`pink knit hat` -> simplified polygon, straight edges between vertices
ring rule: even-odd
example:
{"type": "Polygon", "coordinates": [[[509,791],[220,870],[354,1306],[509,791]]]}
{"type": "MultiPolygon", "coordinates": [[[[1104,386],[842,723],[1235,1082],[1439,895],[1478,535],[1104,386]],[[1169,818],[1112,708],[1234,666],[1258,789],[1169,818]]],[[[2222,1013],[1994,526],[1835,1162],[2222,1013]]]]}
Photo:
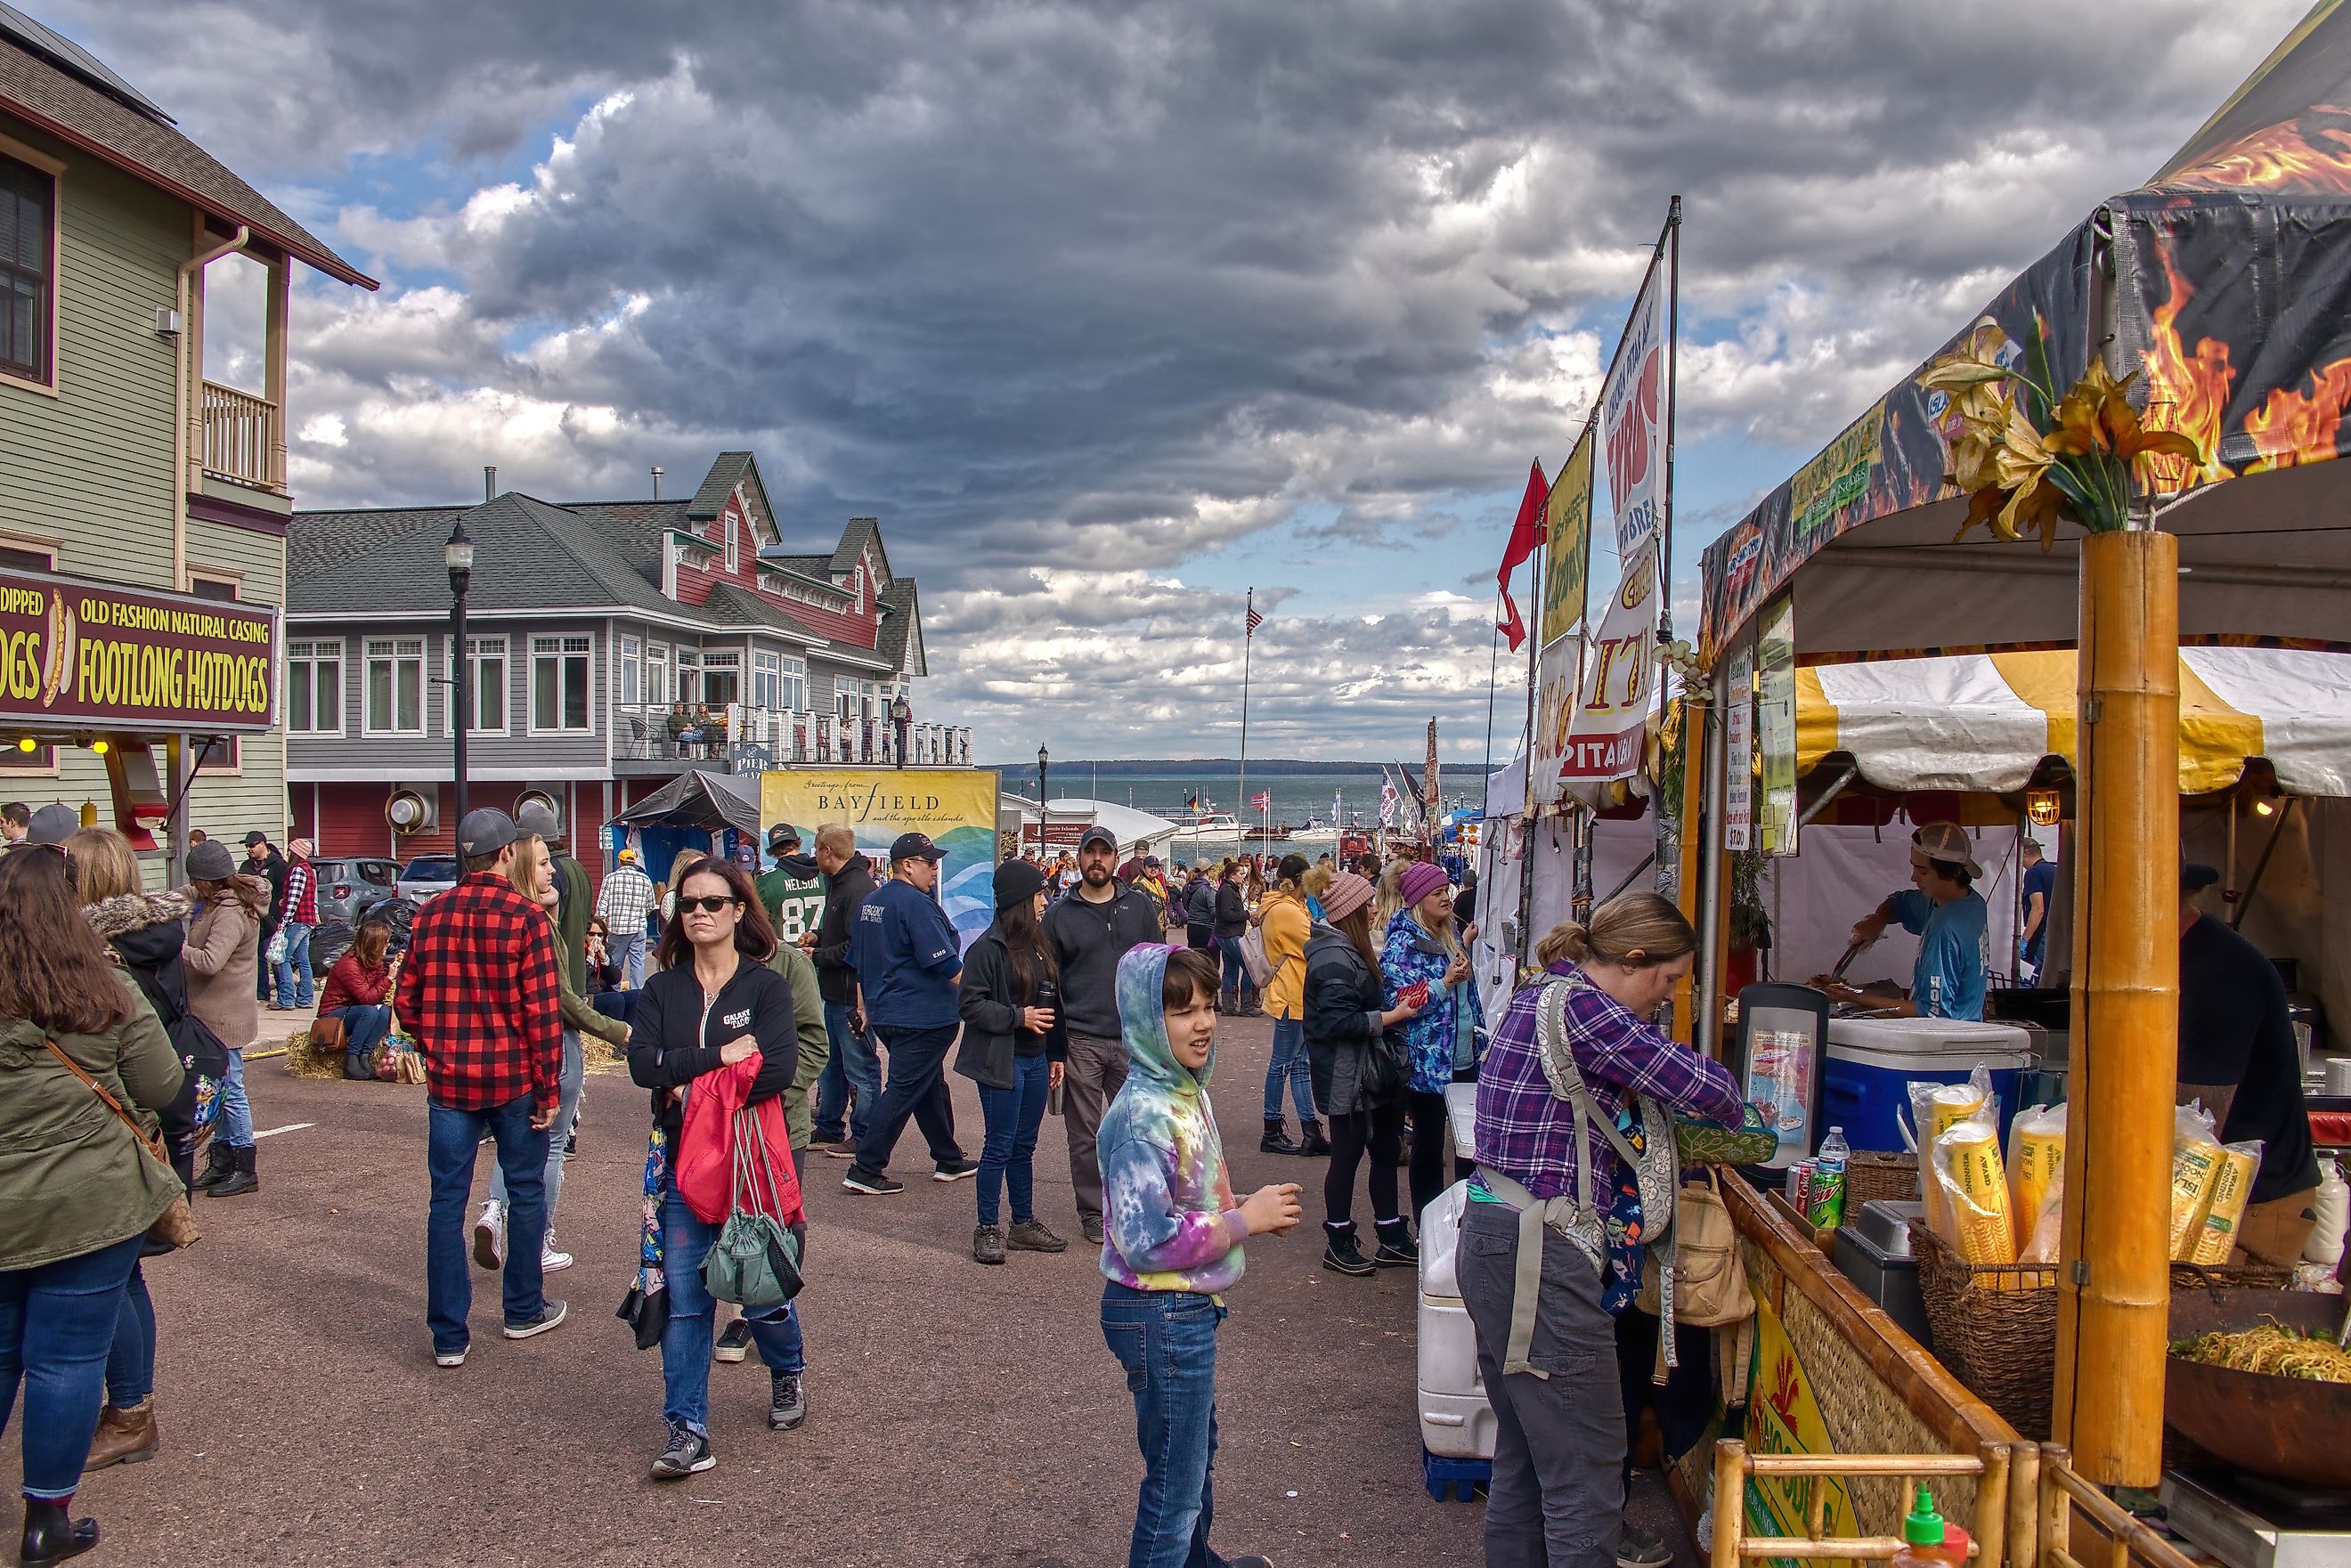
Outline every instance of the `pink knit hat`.
{"type": "Polygon", "coordinates": [[[1431,862],[1416,862],[1405,867],[1399,879],[1399,890],[1405,906],[1417,905],[1422,900],[1448,884],[1449,880],[1443,869],[1431,862]]]}
{"type": "Polygon", "coordinates": [[[1343,872],[1336,875],[1322,896],[1321,901],[1326,919],[1335,923],[1370,902],[1375,894],[1373,883],[1359,874],[1343,872]]]}

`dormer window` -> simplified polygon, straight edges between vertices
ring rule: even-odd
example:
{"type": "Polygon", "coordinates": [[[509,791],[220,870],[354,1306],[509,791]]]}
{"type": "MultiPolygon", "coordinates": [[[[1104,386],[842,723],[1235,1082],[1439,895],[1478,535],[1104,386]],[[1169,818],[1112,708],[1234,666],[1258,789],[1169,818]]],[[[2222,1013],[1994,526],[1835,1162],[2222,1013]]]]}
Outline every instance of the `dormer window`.
{"type": "Polygon", "coordinates": [[[725,570],[730,576],[737,573],[739,567],[737,535],[735,517],[731,512],[722,517],[721,525],[724,530],[724,548],[725,570]]]}

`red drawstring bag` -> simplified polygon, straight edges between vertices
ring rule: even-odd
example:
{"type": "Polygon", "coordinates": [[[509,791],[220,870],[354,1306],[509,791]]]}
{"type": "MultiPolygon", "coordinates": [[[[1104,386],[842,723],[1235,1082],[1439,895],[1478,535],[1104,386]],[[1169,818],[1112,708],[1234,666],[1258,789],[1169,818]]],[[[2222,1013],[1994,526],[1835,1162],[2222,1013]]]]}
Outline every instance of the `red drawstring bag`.
{"type": "MultiPolygon", "coordinates": [[[[747,1059],[695,1078],[689,1087],[677,1150],[673,1164],[677,1187],[691,1211],[708,1223],[721,1224],[735,1211],[734,1130],[762,1062],[757,1051],[747,1059]]],[[[781,1212],[771,1207],[764,1187],[758,1193],[758,1208],[788,1227],[805,1218],[780,1097],[773,1097],[751,1108],[751,1122],[757,1128],[775,1172],[781,1212]]]]}

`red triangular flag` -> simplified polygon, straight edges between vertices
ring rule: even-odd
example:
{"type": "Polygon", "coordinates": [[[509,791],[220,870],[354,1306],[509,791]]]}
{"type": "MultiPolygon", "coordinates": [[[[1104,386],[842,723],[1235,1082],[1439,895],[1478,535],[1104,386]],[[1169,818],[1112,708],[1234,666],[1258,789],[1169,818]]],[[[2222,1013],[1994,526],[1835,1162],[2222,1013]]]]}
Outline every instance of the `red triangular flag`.
{"type": "Polygon", "coordinates": [[[1527,632],[1510,589],[1510,575],[1547,540],[1546,510],[1548,486],[1538,460],[1531,463],[1529,479],[1497,576],[1504,612],[1499,624],[1513,653],[1523,643],[1527,632]]]}

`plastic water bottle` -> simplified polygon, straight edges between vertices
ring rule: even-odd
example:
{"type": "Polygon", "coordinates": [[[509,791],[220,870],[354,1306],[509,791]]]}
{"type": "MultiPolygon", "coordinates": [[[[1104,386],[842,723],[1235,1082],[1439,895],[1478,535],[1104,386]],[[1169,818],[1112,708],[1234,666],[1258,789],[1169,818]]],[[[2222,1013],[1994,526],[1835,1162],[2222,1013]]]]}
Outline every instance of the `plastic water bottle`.
{"type": "Polygon", "coordinates": [[[1819,1229],[1834,1228],[1841,1224],[1844,1207],[1846,1169],[1851,1151],[1840,1126],[1832,1126],[1821,1145],[1811,1186],[1807,1218],[1819,1229]]]}

